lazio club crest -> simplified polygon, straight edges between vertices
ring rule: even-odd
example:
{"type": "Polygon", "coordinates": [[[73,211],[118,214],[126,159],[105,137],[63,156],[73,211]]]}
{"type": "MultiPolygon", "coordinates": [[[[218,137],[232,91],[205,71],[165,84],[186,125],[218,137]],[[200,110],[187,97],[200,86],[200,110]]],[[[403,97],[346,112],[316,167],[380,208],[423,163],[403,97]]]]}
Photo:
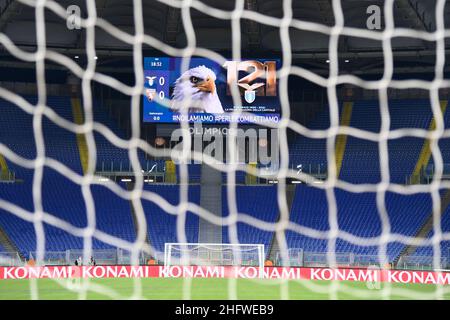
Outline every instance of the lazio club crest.
{"type": "Polygon", "coordinates": [[[251,103],[255,101],[256,95],[256,89],[257,89],[265,84],[261,83],[257,83],[252,85],[249,85],[245,83],[238,83],[238,85],[245,89],[244,96],[245,100],[247,103],[251,103]]]}
{"type": "Polygon", "coordinates": [[[148,81],[148,84],[151,88],[154,84],[154,80],[156,79],[156,76],[146,76],[146,77],[148,81]]]}
{"type": "Polygon", "coordinates": [[[256,97],[255,91],[252,91],[246,90],[244,96],[246,102],[251,103],[255,101],[255,97],[256,97]]]}

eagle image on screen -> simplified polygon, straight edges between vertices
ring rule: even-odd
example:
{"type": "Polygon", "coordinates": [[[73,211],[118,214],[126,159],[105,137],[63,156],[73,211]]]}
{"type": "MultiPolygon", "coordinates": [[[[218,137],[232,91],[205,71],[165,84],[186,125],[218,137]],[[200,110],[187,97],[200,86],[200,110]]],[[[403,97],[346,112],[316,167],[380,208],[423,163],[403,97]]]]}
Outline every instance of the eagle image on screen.
{"type": "Polygon", "coordinates": [[[171,111],[180,111],[185,108],[187,108],[189,113],[198,113],[203,112],[217,114],[225,113],[218,95],[215,82],[216,80],[216,74],[210,69],[203,65],[190,69],[185,72],[177,79],[175,83],[171,100],[171,111]]]}
{"type": "Polygon", "coordinates": [[[206,58],[194,57],[189,59],[187,66],[183,66],[183,59],[179,57],[144,57],[144,75],[143,118],[143,122],[162,123],[179,123],[183,121],[189,122],[214,123],[275,123],[279,121],[280,115],[280,105],[276,75],[277,71],[281,64],[279,59],[253,59],[236,61],[228,60],[222,63],[206,58]],[[241,96],[240,102],[234,101],[231,92],[233,86],[237,87],[241,96]]]}

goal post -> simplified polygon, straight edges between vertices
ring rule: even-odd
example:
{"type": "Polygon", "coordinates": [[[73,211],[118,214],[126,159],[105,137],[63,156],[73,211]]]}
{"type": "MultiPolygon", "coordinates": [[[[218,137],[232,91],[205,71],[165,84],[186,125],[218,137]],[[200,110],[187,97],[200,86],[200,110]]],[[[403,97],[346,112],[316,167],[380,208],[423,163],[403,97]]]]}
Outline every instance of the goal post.
{"type": "Polygon", "coordinates": [[[264,269],[265,252],[263,244],[236,244],[214,243],[165,243],[164,262],[164,266],[167,267],[178,265],[185,266],[195,265],[216,266],[254,266],[264,269]]]}

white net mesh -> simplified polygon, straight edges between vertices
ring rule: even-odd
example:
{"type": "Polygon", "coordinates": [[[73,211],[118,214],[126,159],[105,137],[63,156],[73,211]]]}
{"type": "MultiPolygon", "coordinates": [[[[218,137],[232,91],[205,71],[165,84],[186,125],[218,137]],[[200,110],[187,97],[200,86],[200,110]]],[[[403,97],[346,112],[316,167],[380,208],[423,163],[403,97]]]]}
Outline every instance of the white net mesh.
{"type": "MultiPolygon", "coordinates": [[[[440,242],[450,239],[450,234],[442,232],[440,226],[440,188],[450,188],[450,184],[442,180],[443,162],[438,144],[439,138],[450,138],[450,131],[445,129],[439,102],[439,89],[450,86],[450,82],[444,79],[445,54],[445,38],[450,36],[450,31],[445,29],[443,14],[446,0],[436,0],[436,29],[433,33],[395,27],[393,15],[394,0],[386,0],[384,6],[385,28],[382,32],[345,27],[341,0],[332,0],[332,6],[336,24],[332,27],[293,18],[291,1],[283,0],[283,15],[281,19],[244,9],[244,0],[237,0],[234,11],[224,11],[195,0],[160,0],[164,5],[181,9],[182,24],[187,36],[187,46],[180,50],[144,33],[142,0],[133,0],[135,33],[131,34],[121,30],[97,15],[95,1],[86,1],[87,18],[81,20],[81,26],[86,30],[86,46],[87,66],[84,70],[72,59],[49,48],[46,39],[44,11],[49,10],[66,20],[66,10],[55,1],[37,0],[19,0],[23,4],[35,8],[37,50],[33,52],[24,51],[13,43],[4,33],[0,33],[0,44],[12,55],[19,60],[35,62],[37,79],[38,103],[34,106],[10,90],[0,88],[0,97],[11,102],[33,117],[33,128],[37,153],[36,160],[27,160],[15,153],[4,144],[0,144],[0,153],[13,163],[34,171],[33,188],[34,212],[30,212],[13,203],[0,199],[1,208],[34,225],[37,239],[36,261],[42,260],[45,253],[44,222],[84,239],[83,258],[91,257],[93,237],[113,246],[131,251],[131,261],[137,264],[146,239],[146,223],[141,200],[155,202],[169,214],[177,216],[178,242],[187,242],[184,226],[188,210],[213,224],[228,225],[231,243],[238,244],[237,221],[244,222],[275,233],[281,252],[288,253],[284,231],[290,230],[309,237],[328,240],[327,262],[331,266],[336,265],[336,241],[338,237],[350,243],[365,246],[379,246],[379,261],[387,261],[386,250],[388,243],[395,241],[408,245],[433,245],[434,269],[440,268],[440,242]],[[223,63],[225,58],[213,51],[197,46],[195,29],[190,16],[192,7],[218,19],[231,20],[232,44],[232,60],[241,60],[241,18],[280,29],[283,67],[278,71],[279,91],[282,113],[281,121],[272,127],[279,129],[281,162],[277,175],[278,202],[281,219],[274,224],[237,212],[235,170],[249,171],[248,167],[236,164],[212,165],[228,174],[227,198],[230,215],[222,219],[194,203],[188,201],[188,173],[186,164],[180,164],[180,205],[172,205],[158,194],[144,190],[138,154],[138,148],[153,156],[165,156],[163,152],[140,139],[141,124],[140,103],[144,85],[142,48],[144,44],[170,55],[184,57],[183,69],[187,69],[189,59],[194,55],[205,57],[223,63]],[[307,137],[327,139],[328,177],[324,183],[312,186],[326,190],[330,231],[322,231],[304,227],[290,221],[285,190],[287,177],[311,179],[308,175],[288,168],[287,128],[307,137]],[[135,209],[139,227],[136,241],[131,243],[102,232],[95,225],[95,208],[90,186],[99,183],[99,177],[94,176],[96,162],[95,131],[103,135],[114,145],[128,150],[136,180],[133,191],[125,191],[112,182],[102,183],[118,196],[131,201],[135,209]],[[390,182],[387,144],[389,140],[408,136],[431,139],[431,148],[436,170],[431,184],[406,186],[390,182]],[[382,182],[375,184],[353,184],[336,179],[335,150],[336,138],[339,134],[357,137],[378,143],[382,182]],[[388,191],[403,194],[426,192],[432,195],[434,236],[422,242],[415,238],[392,233],[384,197],[388,191]],[[52,168],[81,187],[87,211],[88,223],[87,228],[78,228],[44,211],[42,205],[41,187],[44,167],[52,168]],[[382,233],[379,237],[363,238],[339,229],[334,188],[338,188],[354,193],[369,192],[376,193],[378,210],[382,224],[382,233]],[[291,119],[287,85],[289,74],[302,77],[327,89],[331,127],[326,130],[311,130],[291,119]],[[81,79],[85,124],[78,125],[65,120],[48,107],[45,76],[46,60],[62,65],[81,79]],[[433,115],[436,122],[436,129],[430,132],[424,129],[403,129],[391,131],[387,89],[421,88],[429,91],[433,115]],[[344,83],[378,91],[381,111],[381,132],[375,133],[339,124],[337,85],[344,83]],[[384,73],[380,80],[368,81],[352,75],[340,75],[338,60],[338,44],[340,36],[352,36],[382,42],[384,58],[384,73]],[[436,43],[435,77],[432,81],[412,80],[393,80],[393,55],[391,40],[395,37],[409,37],[436,43]],[[106,127],[93,119],[91,83],[95,81],[131,96],[131,140],[124,140],[118,137],[106,127]],[[60,162],[46,156],[42,119],[47,118],[68,131],[85,135],[90,156],[87,173],[82,177],[60,162]],[[96,72],[95,27],[101,29],[133,47],[133,65],[136,82],[134,86],[129,86],[112,77],[96,72]],[[306,69],[292,64],[290,29],[312,30],[329,36],[329,76],[325,78],[306,69]]],[[[371,298],[376,293],[359,289],[334,280],[329,286],[321,286],[311,282],[303,282],[311,291],[328,294],[329,298],[336,299],[339,293],[346,293],[353,297],[371,298]]],[[[78,294],[80,299],[86,298],[88,291],[98,292],[113,298],[122,298],[121,294],[113,288],[83,278],[80,284],[60,283],[78,294]]],[[[396,294],[409,298],[439,298],[450,291],[448,287],[437,285],[434,291],[426,293],[394,288],[388,282],[381,290],[382,297],[387,299],[396,294]]],[[[201,160],[202,154],[190,153],[189,131],[185,129],[183,151],[179,156],[182,160],[188,154],[201,160]]],[[[132,298],[143,298],[142,279],[134,278],[132,298]]],[[[237,279],[228,279],[228,298],[237,299],[237,279]]],[[[183,298],[190,299],[192,279],[184,279],[183,298]]],[[[289,298],[289,281],[282,281],[280,288],[281,298],[289,298]]],[[[39,299],[38,281],[31,280],[31,298],[39,299]]],[[[238,105],[241,98],[236,88],[232,92],[234,102],[238,105]]],[[[229,139],[229,149],[234,157],[233,139],[229,139]]],[[[182,128],[187,129],[188,123],[181,123],[182,128]]],[[[281,254],[283,260],[288,261],[288,256],[281,254]]],[[[229,128],[236,128],[238,124],[232,123],[229,128]]],[[[263,172],[257,170],[257,176],[263,176],[263,172]]]]}

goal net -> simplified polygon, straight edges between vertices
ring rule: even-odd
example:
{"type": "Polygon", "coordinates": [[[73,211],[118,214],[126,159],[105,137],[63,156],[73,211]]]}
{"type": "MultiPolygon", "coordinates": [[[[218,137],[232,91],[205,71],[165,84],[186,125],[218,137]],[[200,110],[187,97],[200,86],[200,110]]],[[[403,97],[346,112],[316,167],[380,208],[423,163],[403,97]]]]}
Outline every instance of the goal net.
{"type": "Polygon", "coordinates": [[[264,245],[260,244],[225,244],[221,243],[217,244],[211,243],[165,243],[164,266],[169,267],[174,265],[189,266],[193,265],[202,266],[254,266],[259,267],[261,271],[264,267],[265,254],[264,256],[264,245]]]}
{"type": "MultiPolygon", "coordinates": [[[[450,135],[444,126],[439,100],[439,90],[450,87],[450,82],[445,77],[445,44],[450,33],[444,24],[445,0],[435,0],[435,31],[396,27],[394,19],[395,0],[377,1],[382,4],[383,30],[369,30],[363,26],[357,28],[349,26],[343,6],[353,1],[324,1],[334,21],[330,26],[310,21],[294,15],[295,0],[270,1],[277,9],[275,14],[270,14],[271,4],[261,13],[251,4],[264,1],[235,0],[232,10],[216,8],[211,1],[187,0],[157,0],[157,4],[180,13],[174,20],[179,21],[186,35],[186,44],[180,48],[145,31],[143,4],[147,1],[132,0],[134,28],[123,30],[97,14],[99,1],[87,0],[82,4],[86,11],[76,20],[84,34],[75,37],[86,50],[86,65],[82,65],[63,50],[58,51],[46,38],[46,12],[50,12],[66,23],[68,10],[54,0],[13,0],[34,10],[34,24],[27,32],[36,32],[36,50],[32,52],[15,43],[5,32],[0,31],[0,45],[17,61],[36,63],[37,104],[30,103],[10,89],[0,87],[0,98],[12,103],[33,118],[33,131],[35,135],[36,159],[26,159],[0,141],[0,154],[9,162],[33,171],[33,203],[26,210],[17,203],[5,200],[0,196],[0,209],[35,226],[37,244],[35,257],[37,264],[44,259],[46,250],[44,225],[48,224],[83,240],[82,258],[87,262],[92,254],[94,239],[130,252],[130,263],[139,265],[142,252],[154,257],[162,253],[146,244],[146,220],[141,201],[150,201],[177,218],[177,243],[165,244],[164,261],[166,265],[206,264],[243,265],[247,263],[262,267],[265,249],[256,244],[240,244],[236,231],[239,222],[273,233],[278,242],[281,265],[289,265],[287,232],[294,232],[303,236],[327,242],[326,265],[337,266],[336,242],[343,239],[353,244],[378,247],[377,264],[386,263],[388,244],[395,243],[433,246],[432,267],[438,271],[441,266],[441,241],[450,241],[450,234],[442,231],[440,224],[440,189],[450,188],[448,181],[443,181],[443,160],[438,141],[450,135]],[[200,36],[192,22],[193,10],[229,23],[231,59],[241,60],[244,27],[241,22],[271,27],[280,38],[282,66],[277,72],[281,112],[280,122],[269,125],[278,130],[280,162],[279,167],[271,176],[276,184],[280,220],[273,222],[238,212],[235,175],[238,170],[264,178],[264,171],[230,162],[214,166],[226,175],[228,196],[222,200],[227,201],[230,216],[223,219],[189,200],[187,161],[180,161],[179,203],[173,204],[145,188],[137,152],[142,151],[156,158],[168,155],[141,138],[142,129],[140,101],[146,95],[143,62],[143,49],[150,48],[169,56],[183,57],[186,66],[192,57],[200,56],[222,63],[226,59],[214,50],[199,46],[200,36]],[[94,174],[97,155],[94,133],[103,135],[115,146],[126,150],[136,179],[132,190],[125,190],[113,182],[101,183],[117,196],[133,203],[139,227],[137,238],[134,243],[106,233],[95,223],[96,205],[90,188],[102,178],[94,174]],[[390,182],[388,140],[411,137],[431,140],[431,154],[436,168],[431,184],[407,186],[390,182]],[[434,232],[432,238],[422,242],[413,237],[395,233],[387,212],[385,198],[388,191],[403,195],[427,192],[432,198],[434,232]],[[355,137],[378,144],[381,181],[376,183],[354,184],[338,179],[336,163],[336,140],[339,135],[355,137]],[[85,203],[89,225],[79,228],[48,213],[42,205],[43,168],[52,168],[83,189],[83,197],[77,200],[85,203]],[[351,193],[371,193],[376,195],[381,235],[369,238],[351,234],[339,227],[335,189],[341,189],[351,193]],[[46,66],[49,62],[72,72],[81,82],[85,122],[81,125],[59,117],[47,104],[46,66]],[[436,126],[431,131],[415,128],[391,130],[388,97],[389,89],[420,89],[428,91],[436,126]],[[324,230],[303,226],[290,220],[286,196],[286,182],[288,178],[302,180],[325,192],[328,205],[327,217],[331,228],[324,230]],[[330,120],[329,128],[316,130],[308,128],[292,119],[288,81],[292,77],[299,77],[326,89],[330,120]],[[338,86],[344,84],[378,92],[382,125],[379,132],[371,132],[339,123],[338,86]],[[393,39],[405,37],[432,43],[435,50],[434,77],[430,81],[410,79],[404,80],[393,79],[394,67],[393,39]],[[130,97],[131,138],[125,141],[93,118],[92,83],[105,85],[130,97]],[[89,164],[85,175],[80,175],[45,153],[46,142],[42,130],[43,118],[70,132],[86,136],[89,164]],[[348,44],[339,42],[342,37],[355,37],[362,41],[377,42],[381,45],[383,76],[377,80],[367,80],[360,76],[342,72],[339,49],[348,44]],[[131,46],[135,82],[130,85],[97,70],[96,29],[131,46]],[[325,139],[327,178],[318,182],[306,172],[289,168],[288,129],[311,139],[325,139]],[[311,70],[318,62],[307,66],[294,64],[291,31],[312,31],[327,38],[328,50],[322,54],[328,66],[327,76],[311,70]],[[215,225],[228,227],[230,244],[191,244],[186,236],[186,223],[189,212],[215,225]]],[[[354,298],[370,298],[374,296],[347,283],[333,281],[331,285],[325,286],[307,282],[302,283],[311,291],[325,294],[332,300],[342,293],[354,298]]],[[[428,293],[420,293],[386,284],[376,296],[388,299],[397,294],[404,298],[441,298],[450,290],[440,285],[428,293]]],[[[81,300],[91,290],[113,298],[124,298],[113,288],[83,279],[83,285],[74,289],[81,300]]],[[[144,299],[142,280],[135,278],[132,298],[144,299]]],[[[187,142],[177,156],[182,160],[202,156],[189,151],[191,146],[187,142]]],[[[33,280],[30,290],[32,299],[40,299],[39,283],[33,280]]],[[[281,298],[290,299],[289,281],[282,281],[281,298]]],[[[236,298],[237,282],[231,278],[227,296],[236,298]]],[[[191,298],[190,280],[184,281],[183,299],[191,298]]],[[[189,138],[189,123],[181,120],[181,127],[186,130],[184,137],[189,138]]],[[[238,106],[243,99],[232,89],[233,100],[238,106]]],[[[231,138],[227,149],[232,151],[236,148],[231,138]]],[[[230,123],[228,128],[237,129],[237,123],[230,123]]],[[[296,38],[300,42],[309,41],[296,38]]]]}

